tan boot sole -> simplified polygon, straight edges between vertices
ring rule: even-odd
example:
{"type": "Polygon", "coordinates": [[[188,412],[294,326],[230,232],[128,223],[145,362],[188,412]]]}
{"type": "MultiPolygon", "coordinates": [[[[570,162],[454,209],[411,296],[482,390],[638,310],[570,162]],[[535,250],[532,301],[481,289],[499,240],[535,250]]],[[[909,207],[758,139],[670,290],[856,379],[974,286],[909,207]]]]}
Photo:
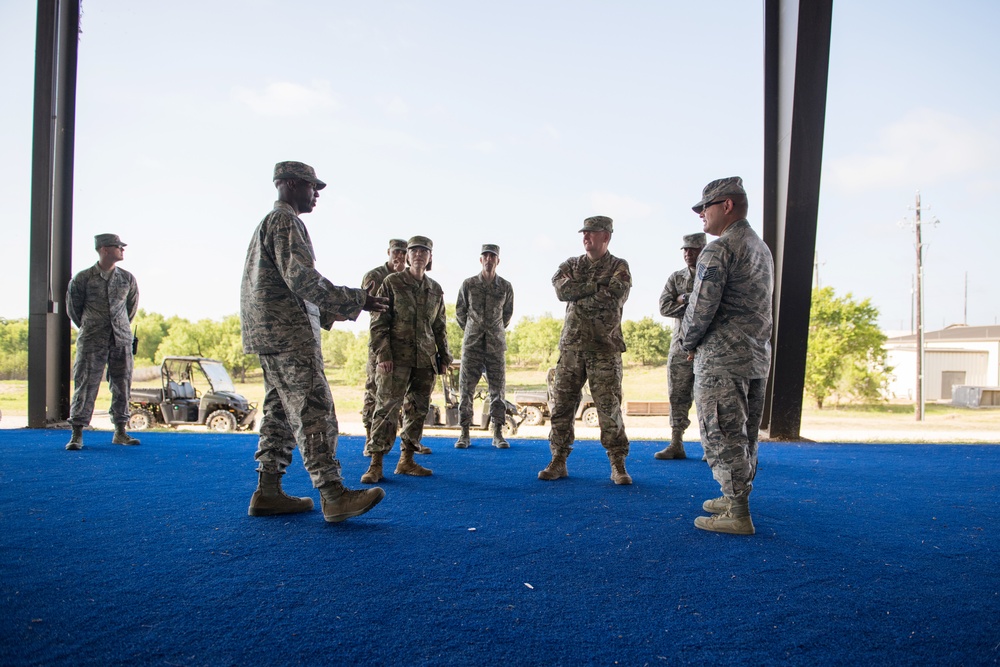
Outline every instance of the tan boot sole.
{"type": "Polygon", "coordinates": [[[708,531],[722,533],[740,535],[755,535],[755,529],[750,518],[736,519],[722,515],[714,515],[710,517],[697,517],[694,522],[695,527],[708,531]]]}
{"type": "Polygon", "coordinates": [[[400,474],[414,476],[432,476],[433,474],[432,470],[423,467],[418,465],[413,465],[415,466],[404,468],[397,467],[394,472],[394,474],[400,474]]]}
{"type": "Polygon", "coordinates": [[[328,514],[324,513],[324,520],[328,523],[336,523],[341,522],[347,519],[361,515],[367,512],[376,506],[385,496],[385,491],[377,487],[369,490],[377,493],[370,494],[371,500],[367,505],[353,510],[336,514],[328,514]]]}

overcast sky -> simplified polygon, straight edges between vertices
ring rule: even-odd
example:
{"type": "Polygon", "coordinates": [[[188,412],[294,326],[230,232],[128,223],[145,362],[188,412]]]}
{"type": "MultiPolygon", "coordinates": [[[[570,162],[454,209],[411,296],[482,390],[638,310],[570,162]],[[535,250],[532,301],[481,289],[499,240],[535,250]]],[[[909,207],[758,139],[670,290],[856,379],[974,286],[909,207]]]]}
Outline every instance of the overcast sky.
{"type": "MultiPolygon", "coordinates": [[[[84,0],[78,74],[73,272],[96,262],[93,234],[116,232],[129,244],[123,266],[136,275],[145,309],[195,320],[238,313],[240,276],[249,237],[276,197],[270,175],[277,160],[304,160],[328,183],[314,212],[304,217],[315,244],[320,270],[337,284],[358,285],[364,272],[384,261],[388,238],[427,235],[435,241],[433,276],[453,301],[463,278],[476,274],[481,243],[501,244],[500,272],[515,285],[515,317],[564,313],[549,282],[560,261],[583,252],[578,230],[587,215],[606,214],[616,221],[610,251],[629,261],[635,279],[625,318],[658,317],[657,300],[669,273],[682,267],[681,236],[702,229],[691,208],[710,179],[742,175],[751,200],[750,222],[760,234],[763,155],[763,3],[750,0],[682,1],[428,1],[238,0],[152,2],[84,0]]],[[[1000,111],[996,69],[1000,59],[1000,3],[990,0],[945,2],[835,0],[817,254],[820,284],[874,301],[888,330],[909,330],[915,265],[911,211],[918,188],[936,226],[925,226],[927,329],[965,321],[973,325],[996,324],[1000,315],[997,281],[997,214],[986,205],[1000,196],[1000,111]]],[[[0,91],[0,196],[6,207],[4,237],[8,253],[0,290],[0,318],[27,317],[35,1],[3,0],[0,4],[0,91]]]]}

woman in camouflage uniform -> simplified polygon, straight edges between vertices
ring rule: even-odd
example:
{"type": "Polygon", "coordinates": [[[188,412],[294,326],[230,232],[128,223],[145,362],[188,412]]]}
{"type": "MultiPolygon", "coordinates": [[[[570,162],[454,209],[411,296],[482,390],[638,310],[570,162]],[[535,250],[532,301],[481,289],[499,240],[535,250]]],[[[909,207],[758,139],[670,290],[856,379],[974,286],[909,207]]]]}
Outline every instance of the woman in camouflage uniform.
{"type": "Polygon", "coordinates": [[[383,478],[383,456],[392,449],[401,408],[403,413],[399,461],[394,473],[418,476],[431,476],[432,471],[414,462],[413,455],[418,449],[436,375],[446,371],[452,360],[447,344],[444,295],[441,286],[425,273],[431,268],[433,243],[428,237],[414,236],[407,243],[407,270],[388,275],[379,289],[378,295],[389,299],[389,310],[374,316],[370,325],[371,351],[377,362],[377,388],[369,448],[371,459],[370,467],[360,480],[364,483],[376,483],[383,478]]]}

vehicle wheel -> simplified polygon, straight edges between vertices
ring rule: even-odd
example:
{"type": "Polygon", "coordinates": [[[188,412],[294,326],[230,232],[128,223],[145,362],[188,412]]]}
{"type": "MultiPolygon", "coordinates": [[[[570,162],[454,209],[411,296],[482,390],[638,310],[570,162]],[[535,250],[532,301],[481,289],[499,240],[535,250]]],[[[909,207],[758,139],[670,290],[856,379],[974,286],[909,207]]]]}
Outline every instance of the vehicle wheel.
{"type": "Polygon", "coordinates": [[[582,414],[581,418],[585,426],[592,427],[599,427],[599,421],[598,412],[595,406],[592,406],[585,409],[582,414]]]}
{"type": "Polygon", "coordinates": [[[229,411],[219,409],[211,413],[206,420],[206,425],[210,430],[220,432],[231,432],[235,430],[237,425],[236,419],[229,411]]]}
{"type": "Polygon", "coordinates": [[[152,428],[154,424],[154,419],[151,413],[146,410],[137,410],[131,413],[128,423],[128,429],[134,431],[146,430],[152,428]]]}
{"type": "Polygon", "coordinates": [[[545,416],[541,409],[535,406],[526,406],[524,409],[524,424],[531,426],[537,426],[544,425],[545,421],[545,416]]]}
{"type": "Polygon", "coordinates": [[[511,416],[507,416],[503,425],[502,430],[504,438],[507,438],[515,436],[518,428],[516,424],[511,416]]]}

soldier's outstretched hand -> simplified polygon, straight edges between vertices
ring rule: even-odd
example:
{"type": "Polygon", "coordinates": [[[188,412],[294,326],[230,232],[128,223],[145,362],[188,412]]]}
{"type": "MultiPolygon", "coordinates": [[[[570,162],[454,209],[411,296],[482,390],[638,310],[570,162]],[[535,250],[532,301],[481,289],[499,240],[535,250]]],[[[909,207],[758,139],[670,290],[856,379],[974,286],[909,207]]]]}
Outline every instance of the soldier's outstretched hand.
{"type": "Polygon", "coordinates": [[[387,312],[389,305],[389,301],[388,297],[374,296],[370,294],[367,294],[363,308],[363,310],[373,312],[387,312]]]}

